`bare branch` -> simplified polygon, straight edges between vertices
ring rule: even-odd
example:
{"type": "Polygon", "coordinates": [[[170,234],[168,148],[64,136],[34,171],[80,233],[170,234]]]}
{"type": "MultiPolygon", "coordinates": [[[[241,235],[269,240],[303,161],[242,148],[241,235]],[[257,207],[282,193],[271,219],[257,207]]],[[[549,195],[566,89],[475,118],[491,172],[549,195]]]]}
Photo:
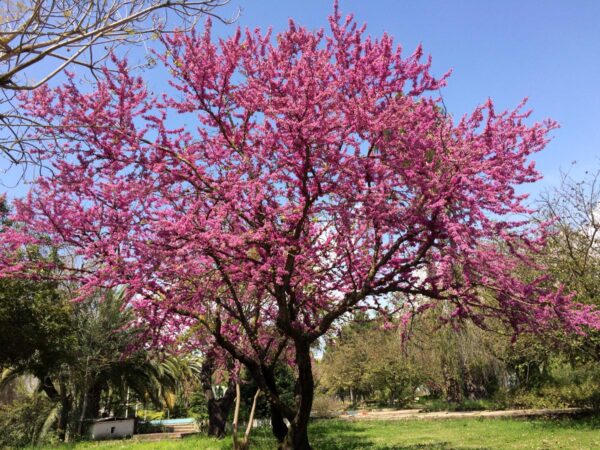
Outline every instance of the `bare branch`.
{"type": "Polygon", "coordinates": [[[30,145],[40,145],[28,137],[31,124],[19,111],[12,100],[16,91],[31,90],[45,84],[71,66],[83,67],[95,77],[107,55],[118,46],[142,44],[148,39],[156,39],[160,34],[176,28],[186,30],[193,28],[202,16],[210,16],[225,23],[231,23],[237,19],[238,11],[229,20],[218,14],[218,9],[228,4],[230,0],[94,0],[83,2],[76,0],[4,0],[0,6],[0,116],[0,151],[11,165],[25,165],[39,162],[32,156],[30,145]]]}

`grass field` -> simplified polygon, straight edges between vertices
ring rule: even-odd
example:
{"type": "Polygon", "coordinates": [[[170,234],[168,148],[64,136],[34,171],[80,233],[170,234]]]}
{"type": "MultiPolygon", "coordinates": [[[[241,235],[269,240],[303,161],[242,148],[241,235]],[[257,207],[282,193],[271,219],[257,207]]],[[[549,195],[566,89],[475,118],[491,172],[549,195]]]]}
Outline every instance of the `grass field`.
{"type": "MultiPolygon", "coordinates": [[[[315,450],[364,450],[482,449],[600,449],[600,415],[576,419],[477,419],[431,420],[348,422],[333,420],[323,420],[314,422],[311,427],[311,441],[315,450]]],[[[222,450],[231,449],[231,439],[219,441],[202,437],[191,437],[182,440],[140,443],[132,441],[115,441],[99,443],[83,443],[72,445],[64,445],[52,449],[133,449],[148,450],[152,449],[169,450],[199,449],[206,450],[222,450]]],[[[277,447],[268,430],[256,430],[253,435],[252,449],[261,450],[271,450],[277,447]]]]}

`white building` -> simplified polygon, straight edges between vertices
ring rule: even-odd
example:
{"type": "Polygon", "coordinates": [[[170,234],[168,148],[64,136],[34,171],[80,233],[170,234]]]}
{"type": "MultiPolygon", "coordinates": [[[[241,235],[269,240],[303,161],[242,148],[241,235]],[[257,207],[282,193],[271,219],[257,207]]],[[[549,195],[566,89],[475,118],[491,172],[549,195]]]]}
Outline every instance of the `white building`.
{"type": "Polygon", "coordinates": [[[134,419],[132,418],[121,419],[113,418],[108,418],[106,419],[100,419],[94,420],[90,425],[89,432],[92,440],[113,439],[132,437],[134,433],[134,419]]]}

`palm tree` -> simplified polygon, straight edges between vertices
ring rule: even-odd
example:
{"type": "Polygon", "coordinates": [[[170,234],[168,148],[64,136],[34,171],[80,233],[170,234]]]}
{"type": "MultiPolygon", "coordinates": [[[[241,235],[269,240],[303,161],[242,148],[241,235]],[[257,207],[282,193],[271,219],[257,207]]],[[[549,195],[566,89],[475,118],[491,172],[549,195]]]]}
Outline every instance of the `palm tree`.
{"type": "MultiPolygon", "coordinates": [[[[119,290],[107,290],[76,304],[71,303],[66,295],[53,299],[53,302],[61,302],[60,309],[70,312],[65,318],[70,326],[61,328],[62,333],[61,340],[70,344],[52,348],[51,364],[16,364],[5,370],[0,379],[0,388],[21,376],[28,374],[39,378],[38,391],[43,391],[54,406],[43,427],[38,431],[45,431],[54,426],[58,429],[59,438],[65,439],[69,428],[73,434],[82,434],[86,420],[98,417],[102,409],[105,414],[127,412],[127,407],[133,398],[149,401],[158,408],[168,408],[173,412],[176,398],[185,398],[190,395],[195,382],[199,379],[201,364],[198,358],[167,355],[152,355],[143,349],[131,350],[140,340],[140,330],[128,326],[133,317],[124,304],[123,292],[119,290]]],[[[32,316],[31,320],[43,320],[44,309],[40,309],[38,316],[32,316]]],[[[43,354],[38,360],[47,361],[43,354]]],[[[42,346],[37,352],[46,352],[42,346]]],[[[52,342],[55,337],[47,337],[52,342]]]]}

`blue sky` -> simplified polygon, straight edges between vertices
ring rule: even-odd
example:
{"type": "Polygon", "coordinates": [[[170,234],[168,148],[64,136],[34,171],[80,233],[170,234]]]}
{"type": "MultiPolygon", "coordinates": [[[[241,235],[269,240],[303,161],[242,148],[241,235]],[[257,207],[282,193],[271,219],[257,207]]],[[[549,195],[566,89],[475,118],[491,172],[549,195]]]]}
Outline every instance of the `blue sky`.
{"type": "MultiPolygon", "coordinates": [[[[576,178],[581,178],[586,170],[600,168],[600,25],[600,2],[595,0],[562,1],[554,0],[462,0],[396,0],[340,0],[342,13],[353,12],[358,21],[368,23],[368,33],[377,37],[387,31],[409,54],[420,42],[433,58],[433,73],[439,75],[452,68],[453,73],[443,94],[448,111],[458,118],[491,96],[499,109],[514,107],[524,97],[529,97],[529,107],[534,110],[533,120],[550,117],[558,121],[562,127],[553,132],[553,140],[544,151],[535,157],[538,169],[544,174],[544,180],[527,189],[535,195],[544,189],[558,183],[560,170],[568,171],[576,178]]],[[[290,16],[299,24],[312,28],[324,27],[333,2],[320,0],[286,1],[278,0],[231,0],[230,6],[222,12],[229,15],[237,5],[242,11],[237,25],[251,28],[272,26],[275,31],[286,29],[290,16]]],[[[233,33],[236,25],[216,25],[215,30],[221,37],[233,33]]],[[[10,192],[11,196],[24,193],[21,187],[10,192]]],[[[156,78],[154,88],[158,89],[163,80],[156,78]]]]}

